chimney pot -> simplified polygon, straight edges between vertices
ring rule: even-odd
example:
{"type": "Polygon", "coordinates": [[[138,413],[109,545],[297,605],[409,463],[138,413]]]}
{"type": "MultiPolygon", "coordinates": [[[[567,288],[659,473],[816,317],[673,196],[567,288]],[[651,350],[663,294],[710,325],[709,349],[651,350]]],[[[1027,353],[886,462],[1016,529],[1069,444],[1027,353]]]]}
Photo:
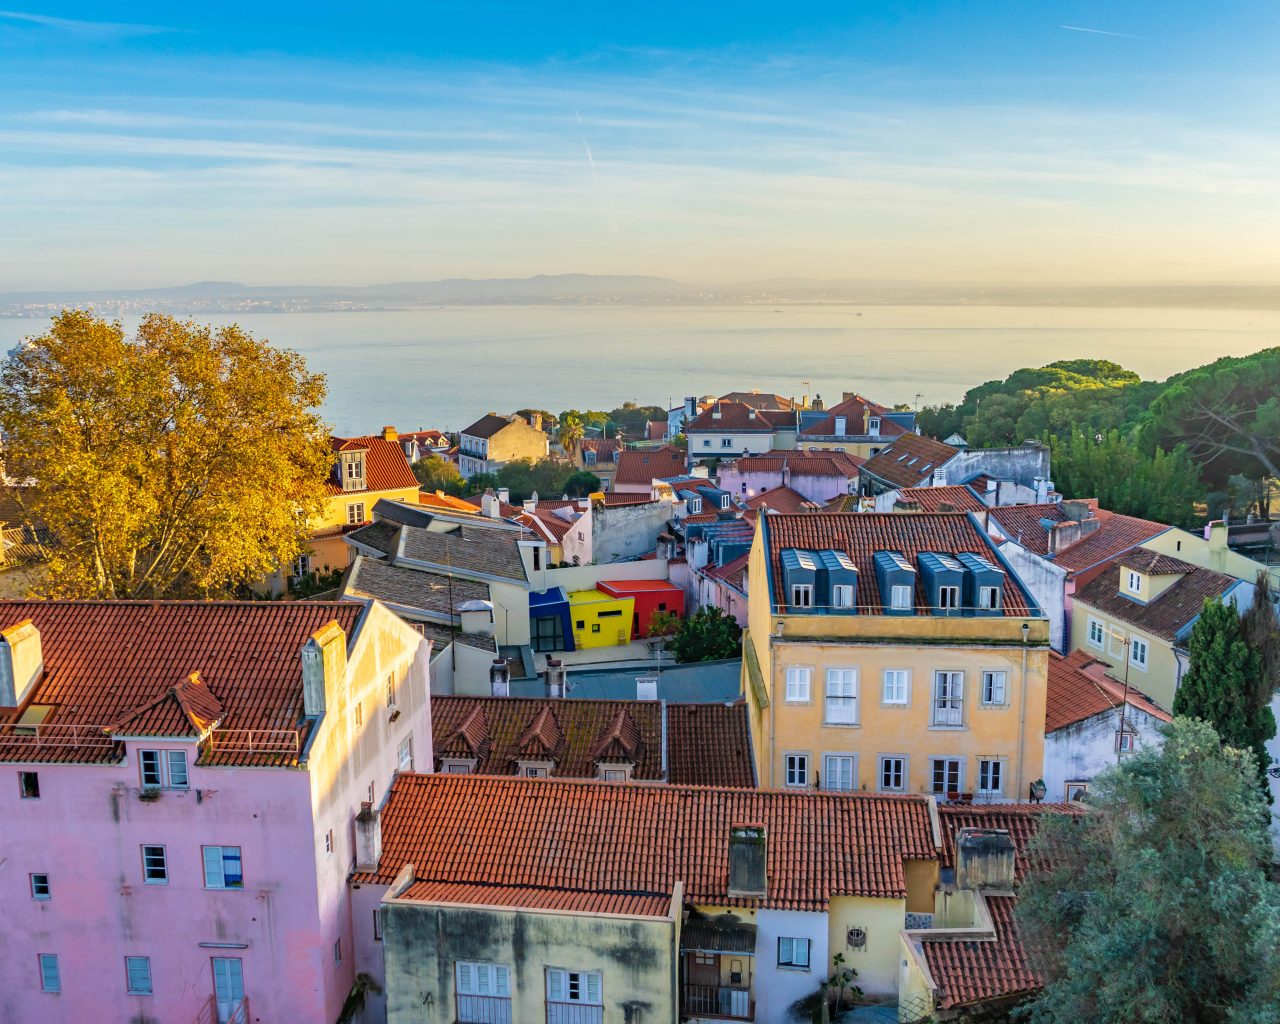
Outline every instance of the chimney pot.
{"type": "Polygon", "coordinates": [[[363,801],[355,820],[355,837],[356,841],[355,862],[356,869],[360,871],[373,871],[377,869],[381,854],[381,830],[380,813],[371,802],[363,801]]]}
{"type": "Polygon", "coordinates": [[[641,676],[636,678],[637,696],[636,700],[645,701],[656,701],[658,698],[658,678],[655,676],[641,676]]]}
{"type": "Polygon", "coordinates": [[[491,695],[495,697],[510,697],[510,666],[504,658],[497,658],[491,664],[490,673],[491,695]]]}
{"type": "Polygon", "coordinates": [[[398,431],[392,426],[385,426],[382,428],[381,435],[384,440],[394,442],[398,440],[398,431]]]}

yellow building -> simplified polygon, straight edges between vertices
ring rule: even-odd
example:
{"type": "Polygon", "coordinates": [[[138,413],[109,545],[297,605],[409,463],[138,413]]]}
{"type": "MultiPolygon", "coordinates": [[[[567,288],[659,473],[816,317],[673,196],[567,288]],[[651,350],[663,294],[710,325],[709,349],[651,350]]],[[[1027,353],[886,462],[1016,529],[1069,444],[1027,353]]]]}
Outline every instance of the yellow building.
{"type": "Polygon", "coordinates": [[[871,458],[901,435],[914,428],[914,417],[893,411],[860,395],[845,392],[841,402],[827,409],[825,417],[817,417],[812,412],[806,416],[795,447],[805,450],[836,450],[865,459],[871,458]],[[903,426],[904,419],[910,426],[903,426]]]}
{"type": "Polygon", "coordinates": [[[1255,583],[1260,571],[1269,574],[1273,588],[1280,586],[1280,565],[1266,565],[1230,548],[1228,544],[1228,528],[1224,521],[1216,521],[1209,524],[1208,536],[1198,536],[1175,526],[1141,543],[1142,547],[1251,583],[1255,583]]]}
{"type": "Polygon", "coordinates": [[[1205,600],[1215,598],[1231,601],[1243,611],[1252,601],[1255,584],[1148,548],[1144,546],[1127,551],[1075,593],[1071,621],[1071,649],[1085,651],[1113,665],[1111,674],[1127,682],[1166,709],[1171,709],[1176,690],[1189,664],[1187,641],[1205,600]]]}
{"type": "Polygon", "coordinates": [[[936,794],[940,799],[1021,800],[1042,772],[1049,623],[970,513],[855,514],[761,516],[749,559],[748,629],[744,635],[744,690],[750,711],[758,776],[763,786],[936,794]]]}
{"type": "Polygon", "coordinates": [[[619,598],[594,589],[572,592],[568,595],[573,626],[574,643],[577,649],[626,645],[632,640],[631,632],[634,613],[634,597],[619,598]]]}

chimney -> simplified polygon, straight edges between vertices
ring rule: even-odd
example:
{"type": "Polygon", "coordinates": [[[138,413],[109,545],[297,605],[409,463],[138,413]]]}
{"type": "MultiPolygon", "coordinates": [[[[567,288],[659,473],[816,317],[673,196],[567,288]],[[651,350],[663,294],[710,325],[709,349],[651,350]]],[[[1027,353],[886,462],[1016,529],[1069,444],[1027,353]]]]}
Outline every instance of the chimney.
{"type": "Polygon", "coordinates": [[[856,397],[856,394],[852,392],[842,392],[842,403],[847,402],[851,400],[856,397]]]}
{"type": "Polygon", "coordinates": [[[641,676],[636,678],[637,695],[636,699],[640,701],[656,701],[658,698],[658,678],[655,676],[641,676]]]}
{"type": "Polygon", "coordinates": [[[736,824],[730,826],[729,845],[729,867],[728,896],[765,896],[767,892],[767,844],[766,829],[763,824],[736,824]]]}
{"type": "Polygon", "coordinates": [[[1015,877],[1015,848],[1008,831],[999,829],[963,828],[957,833],[955,841],[955,884],[958,889],[988,889],[1012,891],[1015,877]]]}
{"type": "Polygon", "coordinates": [[[40,634],[32,620],[26,619],[0,632],[0,707],[20,707],[42,677],[44,669],[40,634]]]}
{"type": "Polygon", "coordinates": [[[836,416],[834,419],[834,434],[838,436],[843,436],[847,435],[847,417],[843,416],[836,416]]]}
{"type": "Polygon", "coordinates": [[[781,477],[781,486],[785,488],[790,487],[791,477],[791,473],[789,461],[784,456],[781,477]]]}
{"type": "Polygon", "coordinates": [[[811,407],[814,411],[824,411],[824,404],[820,394],[815,394],[811,407]]]}
{"type": "Polygon", "coordinates": [[[482,513],[485,517],[497,519],[501,517],[501,510],[498,496],[494,493],[492,488],[486,488],[481,500],[482,513]]]}
{"type": "Polygon", "coordinates": [[[1093,516],[1093,511],[1087,502],[1076,500],[1066,500],[1061,503],[1061,509],[1066,520],[1080,522],[1093,516]]]}
{"type": "Polygon", "coordinates": [[[536,511],[537,505],[537,501],[534,499],[526,499],[522,504],[523,510],[527,513],[532,513],[536,511]]]}
{"type": "Polygon", "coordinates": [[[398,440],[398,433],[393,426],[384,426],[381,431],[381,435],[384,440],[395,442],[398,440]]]}
{"type": "Polygon", "coordinates": [[[683,408],[685,419],[690,420],[696,417],[697,413],[697,401],[696,397],[686,396],[683,401],[683,408]]]}
{"type": "Polygon", "coordinates": [[[499,657],[492,662],[489,673],[491,689],[491,695],[495,697],[510,697],[510,667],[506,659],[499,657]]]}
{"type": "Polygon", "coordinates": [[[1227,549],[1228,533],[1228,527],[1224,520],[1210,522],[1206,529],[1206,539],[1208,540],[1210,552],[1223,552],[1227,549]]]}
{"type": "Polygon", "coordinates": [[[538,412],[533,412],[530,416],[530,425],[535,429],[542,430],[542,415],[538,412]]]}
{"type": "Polygon", "coordinates": [[[313,633],[303,646],[301,652],[301,665],[303,686],[304,715],[313,720],[324,715],[328,702],[328,694],[336,690],[346,670],[346,633],[335,619],[313,633]]]}
{"type": "Polygon", "coordinates": [[[510,490],[506,487],[499,487],[497,491],[497,499],[503,504],[510,504],[510,490]]]}
{"type": "Polygon", "coordinates": [[[545,672],[548,698],[561,698],[565,696],[566,686],[566,677],[567,673],[560,659],[548,657],[545,672]]]}
{"type": "Polygon", "coordinates": [[[355,867],[357,871],[373,871],[377,869],[381,854],[381,832],[380,813],[371,802],[363,801],[360,810],[355,818],[355,867]]]}

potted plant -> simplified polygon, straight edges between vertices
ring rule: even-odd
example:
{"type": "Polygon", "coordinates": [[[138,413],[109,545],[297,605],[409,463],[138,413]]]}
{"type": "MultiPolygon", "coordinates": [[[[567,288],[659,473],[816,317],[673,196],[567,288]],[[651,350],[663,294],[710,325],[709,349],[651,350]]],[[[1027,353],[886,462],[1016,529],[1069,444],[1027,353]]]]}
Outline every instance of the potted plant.
{"type": "Polygon", "coordinates": [[[139,800],[143,802],[155,802],[159,800],[162,792],[160,788],[156,787],[143,787],[139,792],[139,800]]]}

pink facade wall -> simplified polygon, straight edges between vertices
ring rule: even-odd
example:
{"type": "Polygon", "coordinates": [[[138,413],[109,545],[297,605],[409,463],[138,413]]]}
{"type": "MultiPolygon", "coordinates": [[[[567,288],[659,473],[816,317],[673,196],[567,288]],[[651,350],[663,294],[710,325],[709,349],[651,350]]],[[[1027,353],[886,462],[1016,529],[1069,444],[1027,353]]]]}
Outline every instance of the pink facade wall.
{"type": "MultiPolygon", "coordinates": [[[[783,475],[778,472],[741,471],[734,467],[726,467],[718,474],[718,483],[721,489],[727,491],[737,500],[755,497],[763,490],[773,490],[783,485],[783,475]],[[741,488],[745,482],[746,492],[741,488]]],[[[823,476],[791,473],[788,480],[788,486],[812,502],[824,503],[837,496],[850,493],[848,477],[836,475],[823,476]]]]}

